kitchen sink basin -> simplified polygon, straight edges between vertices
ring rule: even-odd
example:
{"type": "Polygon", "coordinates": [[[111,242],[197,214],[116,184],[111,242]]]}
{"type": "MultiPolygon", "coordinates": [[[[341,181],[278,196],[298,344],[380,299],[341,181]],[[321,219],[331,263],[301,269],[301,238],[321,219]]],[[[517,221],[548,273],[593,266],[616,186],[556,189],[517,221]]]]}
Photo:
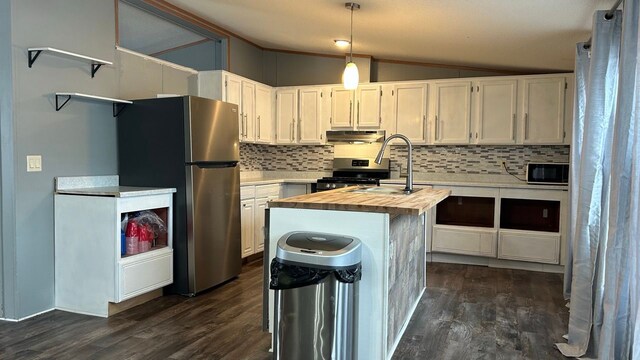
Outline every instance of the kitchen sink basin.
{"type": "Polygon", "coordinates": [[[394,187],[372,186],[361,186],[353,189],[348,190],[345,192],[360,193],[366,194],[385,195],[408,195],[412,193],[406,192],[401,188],[394,187]]]}

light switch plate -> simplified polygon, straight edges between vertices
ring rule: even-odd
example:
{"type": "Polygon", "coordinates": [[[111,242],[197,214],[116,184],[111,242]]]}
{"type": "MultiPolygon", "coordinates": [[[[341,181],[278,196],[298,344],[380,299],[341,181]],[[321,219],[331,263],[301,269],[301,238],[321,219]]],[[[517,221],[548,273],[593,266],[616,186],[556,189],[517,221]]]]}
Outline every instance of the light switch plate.
{"type": "Polygon", "coordinates": [[[27,155],[27,172],[38,172],[42,171],[42,159],[41,155],[27,155]]]}

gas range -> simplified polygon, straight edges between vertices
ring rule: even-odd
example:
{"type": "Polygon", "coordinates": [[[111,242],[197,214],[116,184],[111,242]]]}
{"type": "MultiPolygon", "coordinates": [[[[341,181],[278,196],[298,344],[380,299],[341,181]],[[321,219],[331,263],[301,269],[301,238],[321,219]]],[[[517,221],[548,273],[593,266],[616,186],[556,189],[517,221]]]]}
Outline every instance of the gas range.
{"type": "Polygon", "coordinates": [[[350,158],[335,158],[333,161],[333,176],[329,177],[324,177],[317,180],[316,191],[323,191],[357,185],[380,185],[380,179],[388,179],[390,174],[389,159],[385,157],[380,165],[375,163],[374,159],[350,158]]]}

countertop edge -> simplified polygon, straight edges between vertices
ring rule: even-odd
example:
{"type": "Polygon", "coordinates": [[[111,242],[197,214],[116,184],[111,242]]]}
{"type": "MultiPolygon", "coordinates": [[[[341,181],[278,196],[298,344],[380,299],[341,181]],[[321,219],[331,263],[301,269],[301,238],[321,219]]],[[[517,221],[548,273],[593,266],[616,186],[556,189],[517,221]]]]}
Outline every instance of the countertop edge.
{"type": "Polygon", "coordinates": [[[96,196],[115,197],[122,198],[153,195],[167,194],[176,193],[176,188],[153,188],[139,187],[117,186],[111,187],[101,187],[81,188],[58,190],[55,194],[68,195],[77,195],[96,196]]]}

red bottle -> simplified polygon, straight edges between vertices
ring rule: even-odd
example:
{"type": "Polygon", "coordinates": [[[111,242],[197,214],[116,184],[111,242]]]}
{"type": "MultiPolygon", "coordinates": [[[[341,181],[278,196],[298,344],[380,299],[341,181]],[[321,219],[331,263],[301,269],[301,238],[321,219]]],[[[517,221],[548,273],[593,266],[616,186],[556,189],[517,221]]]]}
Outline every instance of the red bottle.
{"type": "Polygon", "coordinates": [[[134,255],[139,253],[139,231],[140,227],[137,222],[133,220],[129,220],[126,227],[125,235],[126,255],[134,255]]]}
{"type": "Polygon", "coordinates": [[[139,252],[142,253],[150,250],[153,237],[153,232],[149,225],[140,225],[139,228],[139,252]]]}

